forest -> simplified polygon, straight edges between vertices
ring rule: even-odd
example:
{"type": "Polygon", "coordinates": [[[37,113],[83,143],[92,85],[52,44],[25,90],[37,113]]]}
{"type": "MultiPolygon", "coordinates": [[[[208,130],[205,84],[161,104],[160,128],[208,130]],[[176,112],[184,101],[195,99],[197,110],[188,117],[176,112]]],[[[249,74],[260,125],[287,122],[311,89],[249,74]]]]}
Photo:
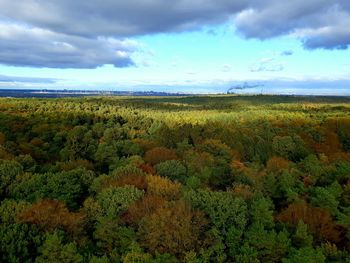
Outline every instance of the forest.
{"type": "Polygon", "coordinates": [[[121,97],[117,96],[49,99],[41,98],[0,98],[0,262],[20,263],[24,262],[151,263],[185,263],[228,262],[247,263],[270,262],[297,263],[350,262],[350,98],[339,97],[274,96],[262,95],[246,96],[219,95],[213,96],[163,97],[121,97]]]}

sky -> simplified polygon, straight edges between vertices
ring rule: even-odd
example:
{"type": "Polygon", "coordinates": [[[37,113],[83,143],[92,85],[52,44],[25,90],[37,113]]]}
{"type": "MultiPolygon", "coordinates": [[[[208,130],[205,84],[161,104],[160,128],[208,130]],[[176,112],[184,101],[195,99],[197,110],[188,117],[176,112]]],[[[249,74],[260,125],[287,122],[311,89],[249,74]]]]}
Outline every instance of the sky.
{"type": "Polygon", "coordinates": [[[82,1],[60,0],[28,0],[22,1],[0,0],[0,88],[117,90],[182,92],[189,93],[222,93],[234,86],[233,92],[249,93],[350,95],[350,0],[294,0],[290,1],[270,0],[131,0],[88,0],[82,1]]]}

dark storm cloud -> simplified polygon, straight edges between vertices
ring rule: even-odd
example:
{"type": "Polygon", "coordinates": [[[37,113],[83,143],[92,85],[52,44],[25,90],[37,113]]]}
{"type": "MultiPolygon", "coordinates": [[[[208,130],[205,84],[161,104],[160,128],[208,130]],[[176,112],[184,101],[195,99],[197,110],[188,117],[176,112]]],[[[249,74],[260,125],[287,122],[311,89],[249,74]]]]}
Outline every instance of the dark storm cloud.
{"type": "Polygon", "coordinates": [[[63,68],[93,68],[106,64],[112,64],[118,67],[125,67],[133,65],[132,53],[136,51],[135,46],[124,39],[136,36],[159,33],[178,32],[189,30],[194,30],[206,25],[213,25],[229,21],[233,21],[239,33],[247,38],[265,39],[292,34],[302,40],[304,46],[309,49],[319,48],[334,49],[346,49],[350,43],[350,4],[348,0],[295,0],[291,1],[269,0],[178,0],[171,1],[159,0],[86,0],[82,1],[62,0],[28,0],[24,1],[0,0],[0,63],[9,65],[63,68]]]}

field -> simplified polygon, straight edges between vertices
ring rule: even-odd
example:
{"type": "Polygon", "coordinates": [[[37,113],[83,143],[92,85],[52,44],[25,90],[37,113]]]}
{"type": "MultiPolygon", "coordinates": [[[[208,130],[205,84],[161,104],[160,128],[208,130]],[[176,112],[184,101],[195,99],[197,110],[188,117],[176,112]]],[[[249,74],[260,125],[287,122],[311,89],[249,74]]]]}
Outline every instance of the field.
{"type": "Polygon", "coordinates": [[[350,262],[350,97],[263,96],[223,96],[161,97],[127,97],[41,98],[0,98],[0,262],[88,262],[93,263],[116,262],[184,262],[188,263],[211,262],[299,262],[350,262]]]}

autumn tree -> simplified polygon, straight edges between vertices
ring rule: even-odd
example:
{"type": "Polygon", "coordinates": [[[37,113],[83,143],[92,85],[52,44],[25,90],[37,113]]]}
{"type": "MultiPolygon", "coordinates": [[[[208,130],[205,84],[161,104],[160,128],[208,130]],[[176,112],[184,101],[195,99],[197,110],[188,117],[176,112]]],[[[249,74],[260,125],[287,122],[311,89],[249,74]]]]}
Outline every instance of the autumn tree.
{"type": "Polygon", "coordinates": [[[121,187],[129,185],[129,186],[133,186],[141,190],[145,190],[147,188],[147,184],[146,179],[144,175],[136,174],[137,173],[132,173],[127,175],[123,175],[117,178],[112,177],[108,177],[103,181],[101,186],[102,188],[117,187],[121,187]]]}
{"type": "Polygon", "coordinates": [[[3,145],[5,143],[6,139],[6,137],[4,133],[0,132],[0,145],[3,145]]]}
{"type": "Polygon", "coordinates": [[[146,194],[145,197],[139,200],[130,206],[127,212],[122,216],[123,220],[124,221],[128,223],[133,225],[137,225],[141,220],[144,216],[149,216],[160,208],[165,206],[166,202],[166,200],[162,197],[157,195],[151,194],[146,194]]]}
{"type": "Polygon", "coordinates": [[[269,159],[266,165],[267,170],[273,172],[278,172],[283,169],[287,169],[289,166],[289,161],[281,157],[278,157],[274,156],[269,159]]]}
{"type": "Polygon", "coordinates": [[[34,204],[17,215],[19,222],[36,225],[42,229],[46,231],[52,231],[56,229],[63,229],[68,233],[72,235],[79,235],[83,231],[85,222],[85,215],[81,213],[77,212],[70,212],[67,208],[64,203],[54,200],[43,200],[34,204]]]}
{"type": "Polygon", "coordinates": [[[206,225],[206,221],[204,216],[201,212],[191,209],[188,205],[183,202],[176,202],[169,206],[158,209],[152,214],[145,217],[140,223],[140,227],[138,234],[141,244],[153,253],[170,253],[179,256],[183,256],[185,252],[193,250],[198,250],[200,246],[201,235],[206,225]]]}
{"type": "Polygon", "coordinates": [[[166,199],[167,200],[176,200],[180,198],[181,196],[181,192],[182,186],[181,184],[177,182],[173,182],[170,180],[157,175],[151,176],[153,175],[148,175],[147,177],[146,175],[147,189],[148,193],[160,196],[166,199]]]}
{"type": "Polygon", "coordinates": [[[175,160],[178,158],[175,151],[164,147],[156,147],[150,150],[149,150],[145,153],[144,160],[148,163],[155,165],[162,162],[170,160],[175,160]]]}
{"type": "Polygon", "coordinates": [[[303,221],[307,225],[310,232],[315,238],[318,242],[325,241],[330,241],[336,243],[342,240],[341,239],[342,229],[333,222],[330,212],[326,209],[322,208],[313,207],[303,202],[291,204],[285,209],[277,216],[277,220],[295,227],[299,224],[299,221],[303,221]]]}

